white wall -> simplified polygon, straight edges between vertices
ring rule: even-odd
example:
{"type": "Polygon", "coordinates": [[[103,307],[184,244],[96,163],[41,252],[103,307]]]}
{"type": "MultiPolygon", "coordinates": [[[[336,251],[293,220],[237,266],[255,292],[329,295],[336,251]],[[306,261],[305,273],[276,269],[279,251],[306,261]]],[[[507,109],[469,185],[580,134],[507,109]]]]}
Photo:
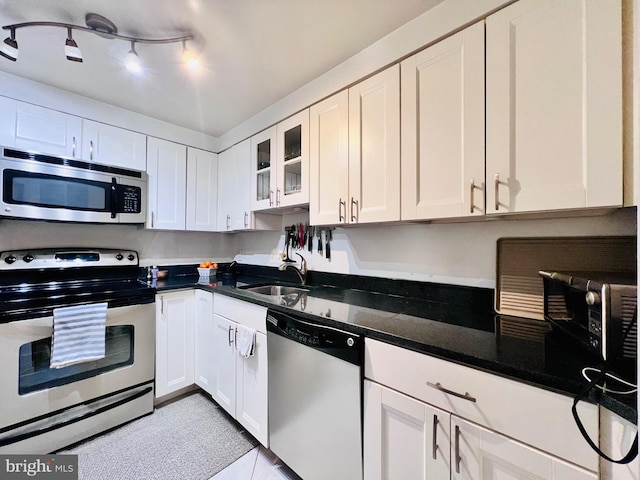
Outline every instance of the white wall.
{"type": "MultiPolygon", "coordinates": [[[[636,208],[627,208],[613,211],[605,215],[591,217],[539,219],[525,220],[512,217],[471,223],[368,226],[362,225],[346,228],[336,228],[331,246],[332,258],[329,262],[315,251],[311,254],[307,251],[301,251],[311,270],[453,284],[495,288],[496,250],[496,239],[503,237],[528,237],[614,235],[636,235],[636,208]]],[[[279,253],[284,250],[284,235],[279,232],[249,232],[236,234],[239,253],[235,258],[241,263],[275,266],[281,263],[279,253]]]]}
{"type": "Polygon", "coordinates": [[[199,263],[204,260],[219,261],[230,261],[236,252],[234,234],[148,230],[132,225],[102,225],[53,223],[37,221],[7,220],[0,220],[0,251],[47,247],[71,247],[112,248],[132,249],[138,251],[143,266],[155,264],[184,264],[199,263]]]}

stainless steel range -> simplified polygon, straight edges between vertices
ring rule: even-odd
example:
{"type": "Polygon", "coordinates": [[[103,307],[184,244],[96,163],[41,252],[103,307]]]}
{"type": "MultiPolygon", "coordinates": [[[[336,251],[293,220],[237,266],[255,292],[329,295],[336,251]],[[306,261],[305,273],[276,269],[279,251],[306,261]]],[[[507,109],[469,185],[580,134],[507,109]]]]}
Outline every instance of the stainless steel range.
{"type": "MultiPolygon", "coordinates": [[[[139,261],[136,251],[107,249],[66,248],[62,249],[41,249],[0,252],[0,453],[49,453],[153,411],[154,385],[154,345],[155,333],[154,306],[155,290],[138,281],[139,261]],[[88,312],[97,307],[106,308],[106,314],[97,315],[97,342],[102,349],[101,357],[87,360],[80,359],[68,364],[53,363],[52,350],[62,351],[63,328],[68,328],[60,318],[78,305],[88,312]]],[[[68,348],[82,350],[88,342],[80,340],[68,348]]]]}

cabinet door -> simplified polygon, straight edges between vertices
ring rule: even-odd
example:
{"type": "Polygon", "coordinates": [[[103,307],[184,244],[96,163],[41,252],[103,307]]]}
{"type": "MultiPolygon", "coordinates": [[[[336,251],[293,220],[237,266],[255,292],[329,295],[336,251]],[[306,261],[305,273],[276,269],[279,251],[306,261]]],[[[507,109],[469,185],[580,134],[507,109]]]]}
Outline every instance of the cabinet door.
{"type": "Polygon", "coordinates": [[[276,127],[272,127],[251,137],[250,171],[251,177],[251,210],[261,210],[276,207],[277,170],[276,165],[276,127]]]}
{"type": "Polygon", "coordinates": [[[53,155],[58,155],[76,158],[80,158],[82,127],[82,122],[81,118],[46,108],[3,97],[0,97],[0,144],[53,155]]]}
{"type": "Polygon", "coordinates": [[[194,384],[194,362],[193,358],[194,340],[194,294],[191,290],[186,292],[180,292],[158,295],[156,301],[156,398],[194,384]]]}
{"type": "Polygon", "coordinates": [[[187,156],[186,217],[186,229],[198,231],[215,231],[217,227],[218,169],[217,154],[189,147],[187,147],[187,156]]]}
{"type": "Polygon", "coordinates": [[[231,231],[231,215],[234,207],[237,177],[236,156],[236,146],[218,154],[218,190],[217,213],[217,231],[231,231]]]}
{"type": "Polygon", "coordinates": [[[185,230],[186,176],[186,146],[151,137],[148,140],[148,153],[147,164],[149,203],[149,208],[146,228],[174,230],[185,230]]]}
{"type": "Polygon", "coordinates": [[[400,220],[400,76],[399,65],[395,65],[349,88],[349,196],[347,200],[347,223],[358,223],[400,220]]]}
{"type": "Polygon", "coordinates": [[[621,2],[617,0],[588,1],[576,0],[522,0],[488,17],[486,21],[487,62],[486,66],[487,150],[486,158],[487,198],[487,213],[515,212],[617,205],[622,205],[622,157],[621,2]]]}
{"type": "Polygon", "coordinates": [[[585,470],[511,439],[463,420],[452,415],[451,422],[452,448],[451,455],[451,480],[458,480],[596,480],[598,477],[596,473],[585,470]]]}
{"type": "Polygon", "coordinates": [[[276,166],[277,170],[276,207],[285,207],[309,203],[309,110],[307,109],[285,120],[277,125],[276,132],[276,166]]]}
{"type": "Polygon", "coordinates": [[[412,398],[369,381],[364,380],[364,480],[393,480],[397,479],[410,480],[436,480],[449,478],[450,466],[450,414],[427,405],[412,398]]]}
{"type": "Polygon", "coordinates": [[[253,221],[250,192],[251,188],[251,156],[251,144],[249,138],[234,147],[236,151],[236,172],[237,177],[235,197],[232,199],[233,203],[231,226],[232,230],[245,230],[253,228],[253,221]]]}
{"type": "Polygon", "coordinates": [[[267,369],[267,339],[265,334],[257,332],[256,337],[256,343],[253,357],[245,358],[238,355],[237,364],[236,418],[246,429],[252,435],[268,448],[268,402],[267,369]]]}
{"type": "Polygon", "coordinates": [[[484,211],[484,22],[480,22],[402,61],[402,206],[401,219],[408,220],[481,215],[484,211]]]}
{"type": "MultiPolygon", "coordinates": [[[[637,430],[637,425],[626,420],[612,412],[603,406],[599,407],[600,415],[600,429],[599,448],[610,457],[616,459],[623,458],[629,451],[633,443],[637,430]]],[[[636,480],[640,479],[640,461],[637,456],[634,460],[627,464],[618,464],[610,462],[603,458],[600,459],[600,480],[636,480]]]]}
{"type": "Polygon", "coordinates": [[[214,400],[225,410],[235,418],[236,412],[236,364],[238,356],[235,347],[235,328],[237,324],[223,317],[214,313],[213,317],[214,335],[214,366],[215,372],[213,390],[210,392],[214,400]]]}
{"type": "Polygon", "coordinates": [[[214,382],[214,340],[213,307],[213,293],[201,290],[195,290],[194,353],[194,371],[195,383],[209,394],[212,394],[214,382]]]}
{"type": "Polygon", "coordinates": [[[82,159],[89,161],[119,167],[143,171],[146,171],[146,136],[139,133],[89,120],[82,119],[82,159]]]}
{"type": "Polygon", "coordinates": [[[328,225],[346,222],[346,205],[349,187],[348,179],[349,171],[348,163],[349,147],[349,128],[348,91],[344,90],[310,107],[310,189],[309,208],[310,224],[315,225],[328,225]]]}

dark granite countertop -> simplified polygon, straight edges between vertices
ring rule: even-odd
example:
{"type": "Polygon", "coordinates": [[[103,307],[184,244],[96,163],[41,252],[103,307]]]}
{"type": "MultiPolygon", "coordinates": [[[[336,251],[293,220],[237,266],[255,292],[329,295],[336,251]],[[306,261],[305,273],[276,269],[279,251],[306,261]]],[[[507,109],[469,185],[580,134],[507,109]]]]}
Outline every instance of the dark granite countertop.
{"type": "MultiPolygon", "coordinates": [[[[195,287],[241,299],[287,313],[293,313],[308,320],[339,328],[488,372],[573,397],[588,384],[581,373],[584,366],[598,366],[597,360],[569,343],[557,332],[552,331],[546,322],[516,317],[496,315],[493,309],[493,289],[447,286],[399,280],[385,280],[346,275],[311,273],[307,293],[270,297],[246,290],[242,286],[275,283],[297,283],[297,276],[264,267],[243,266],[238,275],[219,273],[216,278],[203,279],[187,271],[152,283],[158,292],[195,287]]],[[[600,404],[633,423],[637,420],[636,395],[602,394],[596,391],[589,394],[588,400],[600,404]]],[[[636,372],[622,372],[627,379],[636,372]]]]}

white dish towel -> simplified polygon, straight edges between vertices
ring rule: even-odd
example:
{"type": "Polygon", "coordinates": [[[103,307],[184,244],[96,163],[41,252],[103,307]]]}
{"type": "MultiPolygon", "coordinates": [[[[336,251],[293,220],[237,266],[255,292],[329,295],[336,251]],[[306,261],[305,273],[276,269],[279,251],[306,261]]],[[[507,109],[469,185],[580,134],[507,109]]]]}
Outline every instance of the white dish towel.
{"type": "Polygon", "coordinates": [[[256,338],[256,330],[246,327],[242,325],[238,325],[236,332],[236,347],[239,353],[242,357],[249,358],[254,354],[256,338]]]}
{"type": "Polygon", "coordinates": [[[107,303],[94,304],[56,308],[53,312],[53,329],[52,350],[50,364],[50,368],[59,368],[78,363],[105,358],[105,344],[107,303]]]}

